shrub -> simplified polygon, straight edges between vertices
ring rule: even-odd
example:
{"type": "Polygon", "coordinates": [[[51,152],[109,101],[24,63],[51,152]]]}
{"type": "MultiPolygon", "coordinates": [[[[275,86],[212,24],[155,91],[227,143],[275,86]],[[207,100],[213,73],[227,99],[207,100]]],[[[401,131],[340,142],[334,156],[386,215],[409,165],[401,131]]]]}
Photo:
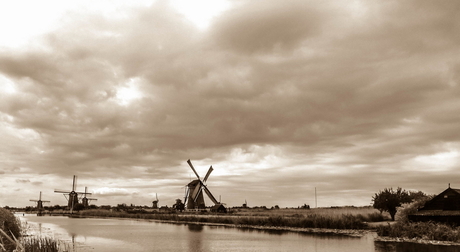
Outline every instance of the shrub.
{"type": "Polygon", "coordinates": [[[11,251],[15,249],[16,248],[16,244],[14,241],[15,239],[20,237],[20,223],[18,219],[14,216],[12,212],[3,208],[0,208],[0,229],[5,232],[0,232],[0,244],[3,244],[3,246],[6,250],[7,251],[11,251]],[[7,235],[8,237],[4,236],[7,235]]]}
{"type": "Polygon", "coordinates": [[[444,224],[432,222],[405,223],[399,222],[393,225],[381,226],[377,228],[377,234],[380,236],[384,236],[396,238],[403,238],[414,239],[412,238],[422,239],[443,241],[460,242],[460,229],[449,226],[444,224]]]}

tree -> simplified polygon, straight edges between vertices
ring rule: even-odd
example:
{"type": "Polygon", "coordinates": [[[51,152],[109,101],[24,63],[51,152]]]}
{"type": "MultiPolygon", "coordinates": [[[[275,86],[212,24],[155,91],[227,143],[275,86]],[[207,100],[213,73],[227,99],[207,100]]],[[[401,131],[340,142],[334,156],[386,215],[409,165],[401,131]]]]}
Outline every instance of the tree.
{"type": "Polygon", "coordinates": [[[397,211],[397,207],[399,207],[403,204],[412,202],[412,198],[408,192],[399,187],[395,190],[392,188],[386,188],[378,193],[376,193],[372,200],[374,201],[373,207],[383,212],[384,211],[389,213],[393,222],[395,219],[395,215],[397,211]]]}
{"type": "Polygon", "coordinates": [[[173,208],[180,211],[181,213],[184,209],[185,211],[185,205],[186,204],[182,203],[181,199],[176,199],[176,203],[173,206],[173,208]]]}

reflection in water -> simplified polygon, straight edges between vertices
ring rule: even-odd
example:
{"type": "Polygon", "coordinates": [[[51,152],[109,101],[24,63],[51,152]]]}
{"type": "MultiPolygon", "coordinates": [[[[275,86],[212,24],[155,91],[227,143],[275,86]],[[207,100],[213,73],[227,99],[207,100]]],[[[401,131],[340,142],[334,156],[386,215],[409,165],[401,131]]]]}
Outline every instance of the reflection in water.
{"type": "Polygon", "coordinates": [[[202,230],[203,232],[203,227],[202,225],[192,224],[188,224],[187,226],[189,231],[187,236],[188,240],[188,251],[191,252],[206,251],[203,247],[203,235],[202,230]]]}
{"type": "Polygon", "coordinates": [[[188,224],[188,229],[193,232],[201,232],[203,229],[203,225],[193,224],[188,224]]]}
{"type": "Polygon", "coordinates": [[[180,251],[199,252],[203,251],[232,252],[252,251],[256,252],[275,251],[342,252],[409,252],[413,251],[434,252],[447,252],[460,251],[460,246],[439,246],[419,244],[374,242],[375,233],[369,233],[361,237],[352,237],[329,234],[322,234],[300,233],[286,231],[272,230],[240,229],[220,226],[206,226],[193,224],[187,225],[120,219],[79,219],[50,216],[34,217],[30,216],[25,218],[30,224],[35,223],[37,234],[56,238],[58,240],[68,242],[69,247],[79,252],[93,251],[102,252],[117,252],[134,251],[138,252],[163,251],[180,251]]]}

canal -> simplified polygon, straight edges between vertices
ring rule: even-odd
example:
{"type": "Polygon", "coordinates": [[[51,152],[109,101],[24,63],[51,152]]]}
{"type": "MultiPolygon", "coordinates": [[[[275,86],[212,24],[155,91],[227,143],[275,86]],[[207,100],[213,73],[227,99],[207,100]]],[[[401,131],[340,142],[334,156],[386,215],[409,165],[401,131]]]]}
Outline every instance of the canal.
{"type": "Polygon", "coordinates": [[[460,247],[454,246],[441,246],[406,243],[392,243],[374,242],[375,233],[369,233],[361,237],[352,237],[340,235],[322,234],[309,234],[293,232],[265,231],[250,229],[231,228],[220,226],[205,226],[193,224],[173,224],[142,220],[121,219],[83,218],[70,218],[62,216],[27,216],[21,216],[22,221],[27,222],[31,234],[44,237],[51,237],[66,242],[75,251],[115,252],[120,251],[177,251],[200,252],[214,251],[218,252],[263,251],[276,251],[353,252],[391,252],[414,251],[443,252],[460,251],[460,247]]]}

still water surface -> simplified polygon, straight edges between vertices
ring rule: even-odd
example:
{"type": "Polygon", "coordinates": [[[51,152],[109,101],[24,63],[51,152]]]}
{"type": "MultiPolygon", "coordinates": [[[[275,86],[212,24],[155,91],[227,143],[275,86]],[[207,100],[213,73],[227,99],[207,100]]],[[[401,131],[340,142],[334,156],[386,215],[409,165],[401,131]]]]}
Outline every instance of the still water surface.
{"type": "Polygon", "coordinates": [[[263,251],[275,251],[352,252],[398,252],[407,251],[448,252],[460,251],[460,247],[439,246],[402,243],[388,243],[374,242],[374,232],[358,238],[338,235],[309,234],[290,232],[279,232],[232,228],[217,226],[206,226],[186,224],[173,224],[139,220],[119,219],[71,218],[59,216],[25,216],[21,218],[29,224],[30,230],[38,235],[55,237],[60,240],[66,241],[77,251],[115,252],[120,251],[177,251],[200,252],[214,251],[218,252],[263,251]]]}

